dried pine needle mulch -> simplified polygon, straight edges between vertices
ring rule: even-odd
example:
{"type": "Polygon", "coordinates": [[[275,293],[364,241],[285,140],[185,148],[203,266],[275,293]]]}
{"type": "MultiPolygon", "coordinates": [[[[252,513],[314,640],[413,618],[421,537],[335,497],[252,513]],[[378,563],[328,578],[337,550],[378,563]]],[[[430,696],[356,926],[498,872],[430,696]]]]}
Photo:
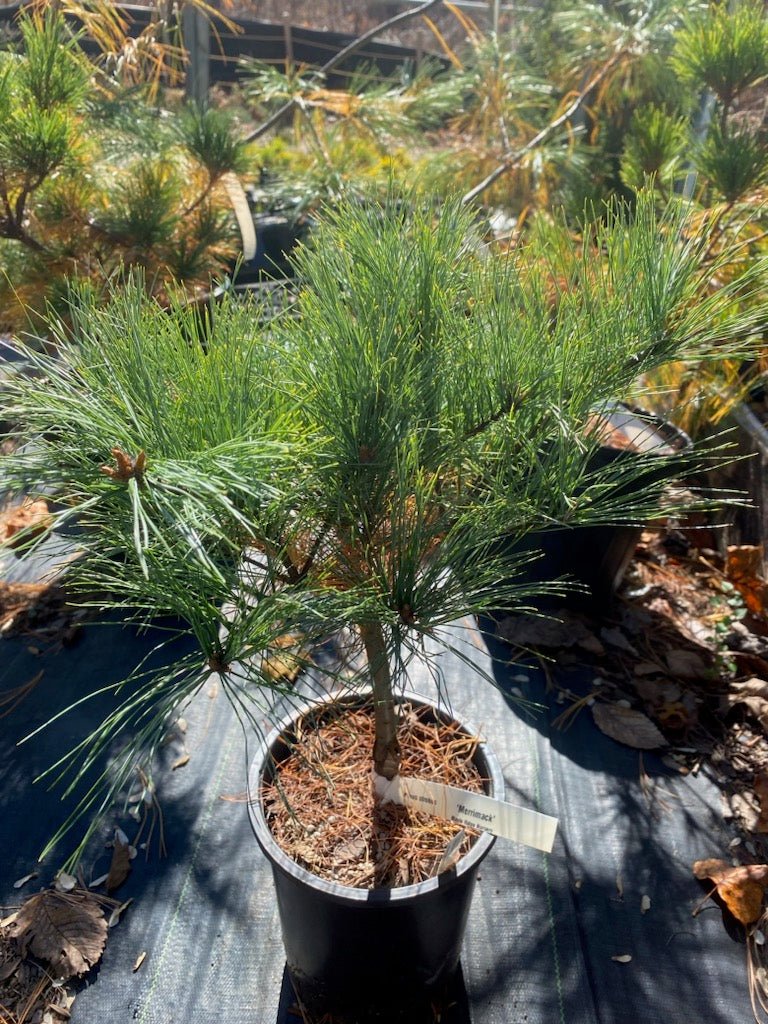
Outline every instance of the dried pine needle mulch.
{"type": "Polygon", "coordinates": [[[10,937],[10,929],[3,920],[0,924],[0,1023],[5,1024],[62,1024],[70,1018],[70,1011],[74,997],[60,981],[56,981],[43,965],[19,955],[10,937]]]}
{"type": "MultiPolygon", "coordinates": [[[[463,829],[461,825],[390,803],[383,805],[373,800],[372,784],[373,716],[370,707],[343,713],[318,729],[301,734],[294,753],[280,764],[276,783],[265,783],[261,796],[272,835],[290,858],[317,876],[348,886],[360,888],[396,887],[419,882],[435,875],[447,844],[463,829]]],[[[482,793],[484,784],[473,762],[478,739],[466,735],[458,725],[431,722],[407,704],[401,711],[399,738],[402,754],[401,775],[436,781],[482,793]]],[[[478,832],[466,827],[460,855],[468,851],[478,832]]]]}

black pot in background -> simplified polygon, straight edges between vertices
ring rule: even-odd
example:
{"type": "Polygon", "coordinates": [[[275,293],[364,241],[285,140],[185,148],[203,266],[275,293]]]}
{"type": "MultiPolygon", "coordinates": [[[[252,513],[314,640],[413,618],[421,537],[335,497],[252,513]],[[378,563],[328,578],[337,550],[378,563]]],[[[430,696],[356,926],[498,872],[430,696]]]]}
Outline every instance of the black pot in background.
{"type": "Polygon", "coordinates": [[[304,240],[309,231],[309,222],[305,217],[296,218],[280,213],[253,215],[257,246],[254,258],[241,264],[235,275],[235,283],[239,286],[266,280],[278,280],[292,278],[294,274],[290,259],[292,251],[300,241],[304,240]]]}
{"type": "MultiPolygon", "coordinates": [[[[598,608],[610,604],[631,560],[643,527],[639,525],[600,525],[547,530],[530,534],[515,545],[515,552],[540,551],[541,557],[527,565],[521,578],[528,582],[547,582],[566,576],[576,579],[587,590],[571,590],[563,597],[542,597],[535,602],[542,609],[566,604],[583,606],[585,601],[598,608]]],[[[618,489],[619,495],[664,479],[673,479],[677,472],[668,458],[691,451],[692,443],[687,434],[653,414],[621,403],[604,407],[600,414],[607,435],[616,441],[602,445],[593,457],[589,468],[595,469],[642,455],[659,456],[658,471],[651,466],[641,477],[618,489]]]]}
{"type": "MultiPolygon", "coordinates": [[[[289,754],[287,742],[299,717],[321,720],[341,704],[360,706],[361,698],[354,694],[295,711],[266,739],[251,768],[249,814],[257,840],[272,866],[289,974],[298,997],[311,1020],[329,1013],[338,1023],[371,1024],[416,1019],[419,1009],[438,1002],[454,981],[477,871],[496,838],[484,832],[454,868],[424,882],[392,889],[359,890],[320,879],[291,860],[273,839],[260,804],[262,779],[271,772],[271,766],[289,754]]],[[[486,793],[499,799],[503,798],[503,775],[494,755],[481,742],[476,752],[476,764],[487,782],[486,793]]],[[[448,721],[452,717],[427,698],[408,695],[408,703],[429,709],[435,717],[448,721]]],[[[478,735],[470,725],[461,723],[468,735],[478,735]]]]}

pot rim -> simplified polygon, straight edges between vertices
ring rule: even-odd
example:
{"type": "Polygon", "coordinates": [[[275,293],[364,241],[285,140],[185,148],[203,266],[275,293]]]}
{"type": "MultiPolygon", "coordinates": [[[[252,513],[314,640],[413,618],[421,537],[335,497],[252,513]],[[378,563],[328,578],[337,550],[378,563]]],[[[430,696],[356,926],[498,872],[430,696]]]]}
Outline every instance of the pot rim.
{"type": "MultiPolygon", "coordinates": [[[[282,717],[269,734],[260,738],[259,748],[251,763],[248,775],[247,804],[249,817],[256,839],[272,865],[296,880],[336,900],[354,905],[395,904],[451,886],[466,873],[475,870],[496,841],[496,835],[483,831],[467,853],[450,869],[423,881],[405,886],[364,889],[345,885],[322,878],[302,867],[289,857],[275,840],[267,824],[259,796],[268,753],[301,715],[333,703],[359,701],[364,694],[348,692],[328,695],[320,699],[311,699],[298,704],[282,717]]],[[[478,749],[484,760],[489,782],[489,795],[503,800],[504,790],[503,773],[498,759],[484,740],[478,739],[478,749]]],[[[434,699],[413,691],[407,691],[398,697],[398,702],[413,701],[431,708],[441,715],[449,715],[472,736],[479,736],[479,732],[471,723],[442,707],[434,699]]]]}

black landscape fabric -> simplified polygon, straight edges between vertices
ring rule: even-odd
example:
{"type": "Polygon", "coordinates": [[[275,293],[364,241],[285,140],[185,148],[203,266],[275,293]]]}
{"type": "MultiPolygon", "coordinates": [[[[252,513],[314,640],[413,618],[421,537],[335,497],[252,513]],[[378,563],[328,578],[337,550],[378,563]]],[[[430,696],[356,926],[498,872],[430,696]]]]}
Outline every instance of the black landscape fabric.
{"type": "MultiPolygon", "coordinates": [[[[641,758],[652,787],[640,785],[640,755],[600,734],[586,709],[565,732],[550,726],[562,707],[526,713],[516,698],[548,702],[540,672],[506,663],[507,650],[490,642],[496,661],[469,622],[446,632],[446,639],[498,681],[495,689],[455,653],[443,653],[435,660],[453,705],[488,738],[503,765],[508,799],[559,817],[558,839],[550,856],[499,839],[482,867],[462,960],[466,1005],[455,1019],[480,1024],[738,1024],[751,1020],[743,946],[728,935],[715,905],[691,917],[703,893],[691,874],[691,862],[702,857],[727,856],[729,836],[722,822],[719,793],[704,777],[674,776],[650,754],[641,758]]],[[[157,856],[158,827],[147,855],[141,850],[118,897],[134,900],[110,935],[102,962],[86,978],[73,1007],[72,1024],[221,1024],[291,1024],[290,999],[269,871],[251,835],[244,798],[248,754],[243,734],[220,689],[210,682],[184,713],[187,728],[168,745],[156,775],[168,856],[157,856]]],[[[85,626],[77,643],[56,653],[34,653],[29,637],[0,639],[0,685],[6,694],[44,670],[38,684],[4,721],[0,734],[2,849],[2,904],[7,907],[51,880],[59,864],[55,855],[40,867],[41,876],[17,892],[12,883],[32,870],[42,845],[65,810],[58,793],[31,783],[34,776],[75,742],[106,710],[108,699],[90,701],[20,748],[16,742],[63,705],[120,678],[152,650],[158,638],[116,623],[85,626]]],[[[85,867],[86,880],[103,874],[109,866],[106,829],[85,867]]],[[[415,669],[412,681],[415,690],[434,694],[433,674],[415,669]]],[[[118,819],[130,836],[134,821],[118,819]]]]}

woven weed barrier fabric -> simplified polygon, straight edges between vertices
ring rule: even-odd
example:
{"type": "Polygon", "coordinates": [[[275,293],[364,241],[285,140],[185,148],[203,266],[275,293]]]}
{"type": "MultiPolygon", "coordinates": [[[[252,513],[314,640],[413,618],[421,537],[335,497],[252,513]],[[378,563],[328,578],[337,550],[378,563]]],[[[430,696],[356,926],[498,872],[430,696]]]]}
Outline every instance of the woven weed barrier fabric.
{"type": "MultiPolygon", "coordinates": [[[[689,871],[694,859],[725,855],[730,837],[723,829],[718,792],[704,778],[676,777],[646,753],[641,762],[651,784],[641,784],[640,756],[600,734],[585,711],[564,732],[550,724],[563,707],[526,712],[513,692],[544,705],[548,699],[537,671],[505,664],[506,651],[491,644],[495,663],[476,629],[468,623],[445,632],[455,652],[436,654],[427,669],[414,668],[411,683],[416,691],[434,695],[436,676],[455,708],[485,735],[502,763],[509,801],[532,806],[561,819],[555,847],[550,856],[499,839],[481,869],[462,959],[467,1005],[460,1016],[462,1024],[733,1024],[750,1021],[744,948],[727,935],[716,907],[691,916],[703,893],[689,871]],[[641,913],[642,896],[650,897],[650,910],[641,913]],[[481,672],[495,676],[497,687],[481,677],[481,672]],[[467,654],[481,671],[467,667],[467,654]],[[630,955],[628,964],[611,958],[630,955]]],[[[72,1024],[288,1024],[290,999],[269,869],[257,849],[248,825],[244,793],[249,752],[240,726],[220,690],[207,684],[184,714],[187,730],[165,749],[157,780],[168,856],[157,856],[157,828],[147,856],[141,851],[117,896],[134,900],[110,935],[101,964],[87,976],[73,1008],[72,1024]]],[[[17,749],[16,740],[75,697],[117,679],[150,652],[156,639],[117,624],[85,627],[79,644],[54,655],[32,655],[24,638],[0,641],[0,685],[6,693],[44,668],[40,682],[4,722],[0,736],[3,904],[19,902],[11,883],[31,870],[43,841],[63,811],[58,795],[30,783],[35,774],[67,749],[105,711],[106,703],[88,702],[37,739],[17,749]]],[[[105,831],[85,868],[87,878],[106,872],[109,862],[105,831]]],[[[49,881],[58,865],[53,856],[23,893],[49,881]]],[[[119,819],[130,836],[131,819],[119,819]]]]}

